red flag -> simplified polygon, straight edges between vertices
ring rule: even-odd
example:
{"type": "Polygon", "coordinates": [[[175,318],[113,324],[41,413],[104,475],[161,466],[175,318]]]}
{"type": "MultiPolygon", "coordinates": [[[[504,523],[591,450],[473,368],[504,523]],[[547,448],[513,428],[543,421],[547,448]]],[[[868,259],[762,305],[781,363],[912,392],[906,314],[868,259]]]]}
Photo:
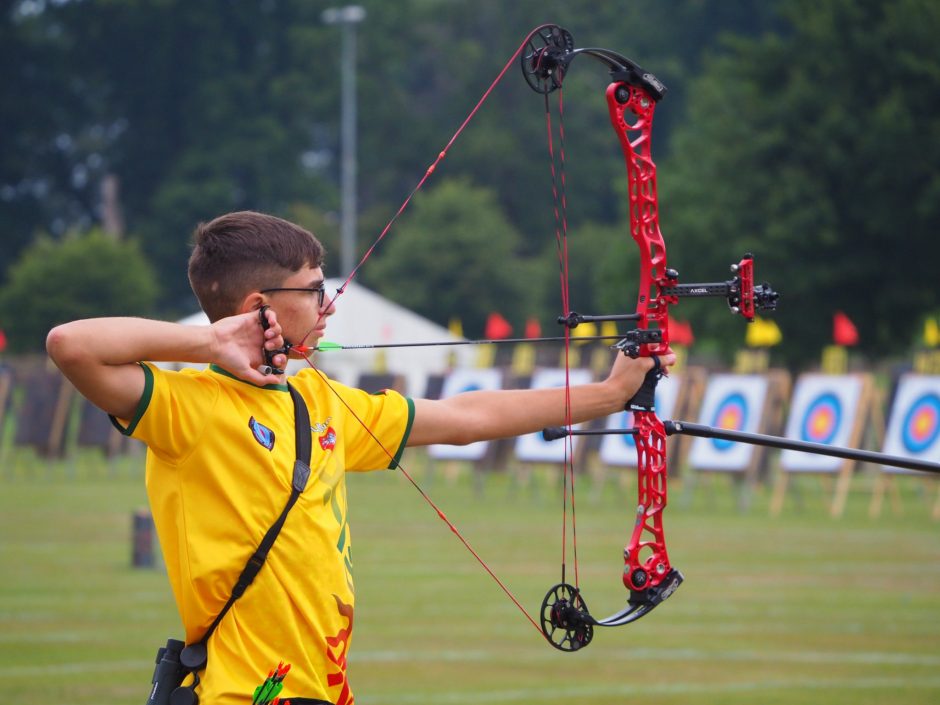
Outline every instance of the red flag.
{"type": "Polygon", "coordinates": [[[526,323],[524,336],[527,338],[538,338],[542,335],[540,323],[536,318],[530,317],[526,323]]]}
{"type": "Polygon", "coordinates": [[[0,352],[3,352],[6,348],[7,344],[7,340],[4,331],[0,328],[0,352]]]}
{"type": "Polygon", "coordinates": [[[677,321],[670,316],[668,319],[670,342],[680,345],[691,345],[695,339],[690,322],[681,322],[677,321]]]}
{"type": "Polygon", "coordinates": [[[491,312],[488,317],[485,329],[485,338],[492,340],[496,340],[508,338],[512,333],[512,327],[510,323],[497,312],[491,312]]]}
{"type": "Polygon", "coordinates": [[[836,345],[847,346],[852,346],[857,345],[859,341],[859,337],[857,329],[853,322],[842,311],[838,311],[834,314],[833,321],[833,340],[836,345]]]}

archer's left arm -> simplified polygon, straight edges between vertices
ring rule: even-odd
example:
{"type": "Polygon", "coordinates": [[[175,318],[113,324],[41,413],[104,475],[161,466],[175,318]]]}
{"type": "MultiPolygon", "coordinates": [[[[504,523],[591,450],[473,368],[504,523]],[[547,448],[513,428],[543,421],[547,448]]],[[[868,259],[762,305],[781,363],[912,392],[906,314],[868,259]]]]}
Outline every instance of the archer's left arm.
{"type": "MultiPolygon", "coordinates": [[[[546,389],[483,391],[468,392],[440,400],[416,399],[414,420],[407,446],[417,446],[437,443],[463,445],[477,441],[511,437],[539,431],[546,427],[564,425],[566,421],[566,388],[559,387],[546,389]]],[[[571,423],[578,423],[622,411],[625,403],[633,397],[653,364],[650,358],[631,359],[619,353],[609,376],[605,381],[570,387],[571,423]]],[[[669,366],[675,362],[674,356],[670,354],[662,357],[662,365],[669,366]]]]}

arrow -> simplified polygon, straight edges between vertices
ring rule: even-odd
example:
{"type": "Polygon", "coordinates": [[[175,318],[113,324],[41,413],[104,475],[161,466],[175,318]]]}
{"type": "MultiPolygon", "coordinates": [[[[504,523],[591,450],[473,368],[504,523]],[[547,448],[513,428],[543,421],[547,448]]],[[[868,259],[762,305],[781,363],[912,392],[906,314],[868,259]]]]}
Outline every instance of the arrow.
{"type": "MultiPolygon", "coordinates": [[[[524,343],[565,342],[565,337],[557,336],[555,337],[523,338],[514,338],[494,340],[437,341],[429,342],[371,344],[362,344],[346,345],[334,342],[322,341],[315,346],[296,345],[291,348],[303,354],[317,352],[325,352],[341,350],[364,350],[371,349],[469,345],[504,344],[524,343]]],[[[589,341],[616,340],[622,339],[623,335],[599,335],[595,336],[577,337],[578,342],[589,341]]]]}

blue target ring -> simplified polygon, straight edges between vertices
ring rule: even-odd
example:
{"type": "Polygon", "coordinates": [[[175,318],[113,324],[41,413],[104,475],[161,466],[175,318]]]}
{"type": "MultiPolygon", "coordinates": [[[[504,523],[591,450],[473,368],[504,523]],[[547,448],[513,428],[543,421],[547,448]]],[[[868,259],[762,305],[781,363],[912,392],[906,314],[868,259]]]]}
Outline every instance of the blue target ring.
{"type": "Polygon", "coordinates": [[[940,434],[940,398],[932,391],[919,397],[910,407],[905,417],[901,431],[901,436],[905,449],[914,454],[922,453],[932,445],[940,434]]]}
{"type": "Polygon", "coordinates": [[[801,440],[825,444],[831,443],[837,435],[842,423],[842,404],[838,397],[829,391],[817,397],[807,406],[801,427],[801,440]]]}
{"type": "MultiPolygon", "coordinates": [[[[633,417],[631,412],[623,411],[618,416],[618,422],[615,428],[626,431],[634,427],[633,417]]],[[[625,433],[619,437],[620,442],[627,448],[635,451],[636,447],[635,437],[633,434],[625,433]]]]}
{"type": "MultiPolygon", "coordinates": [[[[748,407],[747,400],[743,394],[737,392],[730,395],[719,404],[712,418],[712,425],[722,429],[740,431],[746,427],[748,414],[748,407]]],[[[734,445],[734,441],[722,439],[710,439],[716,449],[723,452],[728,450],[734,445]]]]}

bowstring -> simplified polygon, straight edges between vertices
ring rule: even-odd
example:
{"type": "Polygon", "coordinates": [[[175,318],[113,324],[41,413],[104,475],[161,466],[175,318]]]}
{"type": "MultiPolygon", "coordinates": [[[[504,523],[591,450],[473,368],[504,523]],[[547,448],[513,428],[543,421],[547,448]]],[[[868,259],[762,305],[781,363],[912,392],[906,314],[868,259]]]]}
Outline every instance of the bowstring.
{"type": "Polygon", "coordinates": [[[325,314],[345,292],[346,288],[389,232],[394,224],[409,205],[412,199],[434,172],[440,162],[444,159],[451,147],[474,117],[495,88],[501,81],[509,69],[517,60],[532,36],[547,25],[542,25],[529,34],[512,55],[440,152],[437,157],[427,169],[424,174],[383,228],[379,235],[367,250],[345,279],[343,283],[329,300],[325,308],[322,308],[317,322],[303,337],[298,344],[302,344],[319,323],[325,314]]]}
{"type": "MultiPolygon", "coordinates": [[[[326,305],[321,306],[317,321],[304,335],[297,345],[302,345],[326,314],[333,307],[364,264],[369,259],[416,194],[434,172],[449,150],[517,59],[539,27],[527,36],[512,55],[430,166],[387,223],[332,297],[328,298],[326,305]]],[[[308,355],[301,352],[302,357],[371,437],[445,523],[471,554],[523,614],[543,638],[548,639],[538,624],[520,602],[473,548],[454,525],[405,469],[379,440],[371,429],[349,406],[323,373],[313,364],[308,355]]],[[[566,328],[565,338],[566,358],[569,334],[566,328]]],[[[570,398],[566,403],[568,410],[567,415],[570,422],[570,398]]]]}
{"type": "MultiPolygon", "coordinates": [[[[556,168],[556,152],[554,146],[554,132],[548,93],[544,95],[547,141],[550,165],[556,246],[559,263],[559,275],[563,314],[566,318],[570,312],[567,203],[563,87],[558,87],[558,155],[556,168]]],[[[563,487],[562,498],[563,507],[562,520],[561,582],[566,582],[567,554],[568,504],[570,491],[572,560],[576,590],[579,589],[579,571],[577,553],[577,541],[573,437],[569,432],[564,439],[565,453],[562,480],[563,487]]],[[[570,431],[572,426],[570,367],[570,327],[564,326],[565,391],[565,427],[570,431]]]]}
{"type": "Polygon", "coordinates": [[[302,354],[303,358],[319,377],[326,386],[379,447],[390,460],[390,469],[398,469],[401,473],[418,492],[485,571],[496,583],[533,626],[541,636],[545,637],[541,628],[515,595],[495,573],[454,524],[431,498],[395,456],[383,443],[355,411],[331,383],[329,379],[313,362],[308,355],[302,354]]]}

